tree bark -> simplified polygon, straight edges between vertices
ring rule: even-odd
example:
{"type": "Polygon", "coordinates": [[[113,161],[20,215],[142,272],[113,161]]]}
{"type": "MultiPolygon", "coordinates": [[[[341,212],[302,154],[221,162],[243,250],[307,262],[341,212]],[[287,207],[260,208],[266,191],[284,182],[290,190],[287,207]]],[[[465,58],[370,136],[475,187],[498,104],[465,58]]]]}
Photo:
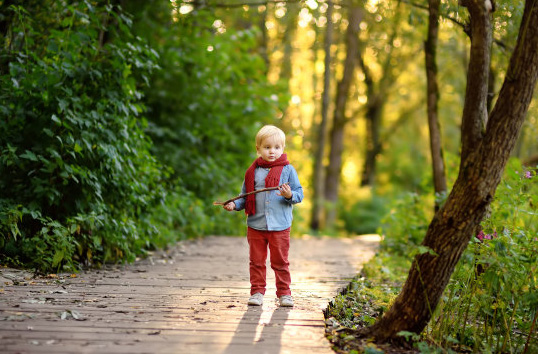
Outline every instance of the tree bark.
{"type": "Polygon", "coordinates": [[[462,137],[461,156],[462,162],[474,150],[483,137],[484,122],[487,122],[488,113],[487,108],[488,83],[492,35],[490,12],[486,7],[484,1],[480,1],[482,6],[475,4],[478,0],[461,0],[462,5],[467,7],[470,13],[470,31],[471,43],[469,63],[467,74],[467,83],[462,122],[462,137]]]}
{"type": "Polygon", "coordinates": [[[314,230],[319,230],[321,225],[321,220],[323,211],[324,199],[323,190],[325,179],[325,174],[323,161],[326,142],[326,136],[328,117],[330,93],[330,84],[331,72],[330,68],[331,60],[331,48],[333,41],[333,37],[334,25],[332,21],[333,7],[333,3],[329,1],[326,14],[327,20],[326,27],[326,31],[324,43],[324,51],[325,55],[324,62],[323,89],[321,113],[321,121],[318,127],[316,137],[317,144],[314,158],[313,179],[313,187],[314,185],[312,213],[310,227],[314,230]]]}
{"type": "Polygon", "coordinates": [[[336,101],[333,125],[330,135],[330,147],[329,164],[327,170],[327,176],[325,182],[325,198],[328,203],[326,210],[326,227],[331,228],[336,220],[336,205],[338,198],[338,190],[340,179],[342,164],[342,159],[344,131],[347,121],[345,113],[351,83],[352,83],[355,69],[355,65],[359,42],[358,41],[358,35],[363,14],[362,8],[356,5],[352,5],[349,9],[349,22],[346,34],[346,56],[343,75],[337,86],[336,101]]]}
{"type": "MultiPolygon", "coordinates": [[[[443,152],[438,111],[439,91],[437,77],[437,70],[436,55],[438,38],[439,20],[439,12],[440,0],[429,0],[429,19],[427,40],[425,43],[425,62],[427,81],[427,112],[430,137],[430,149],[432,162],[434,191],[436,195],[446,193],[447,188],[445,172],[445,166],[443,156],[443,152]]],[[[437,212],[440,206],[436,198],[435,208],[437,212]]]]}
{"type": "Polygon", "coordinates": [[[367,110],[365,115],[366,121],[366,148],[365,161],[361,178],[361,187],[373,185],[375,181],[376,169],[376,160],[378,155],[381,151],[380,131],[381,125],[381,115],[386,99],[377,94],[369,94],[368,97],[367,110]]]}
{"type": "Polygon", "coordinates": [[[2,37],[3,41],[1,44],[1,50],[8,54],[0,57],[0,74],[5,74],[9,72],[9,64],[11,55],[6,48],[7,43],[6,42],[10,31],[9,30],[11,25],[12,17],[14,16],[14,12],[7,9],[13,4],[13,0],[4,0],[0,6],[0,33],[2,37]]]}
{"type": "Polygon", "coordinates": [[[496,72],[490,63],[489,75],[488,84],[488,95],[486,107],[488,113],[491,112],[492,107],[495,96],[495,84],[496,72]]]}
{"type": "Polygon", "coordinates": [[[0,15],[2,15],[0,19],[0,34],[5,38],[7,35],[10,24],[14,13],[7,9],[13,4],[14,4],[13,0],[4,0],[0,6],[0,15]]]}
{"type": "Polygon", "coordinates": [[[299,12],[300,8],[298,4],[293,3],[289,3],[287,6],[287,10],[285,18],[286,28],[284,32],[283,41],[284,48],[282,61],[280,69],[280,73],[279,78],[283,78],[288,81],[292,78],[292,63],[293,47],[292,42],[294,38],[297,31],[297,19],[299,12]]]}
{"type": "Polygon", "coordinates": [[[468,0],[464,2],[471,15],[472,37],[470,65],[462,128],[462,142],[466,145],[462,155],[459,176],[446,202],[434,216],[422,244],[432,250],[436,254],[424,253],[416,256],[403,289],[388,312],[372,326],[362,331],[363,335],[374,338],[379,342],[395,339],[399,331],[422,332],[432,315],[456,265],[492,200],[511,152],[514,147],[532,97],[538,75],[538,2],[533,0],[526,1],[525,8],[518,38],[501,91],[491,114],[484,134],[478,134],[477,130],[483,117],[487,96],[489,59],[489,42],[491,35],[490,15],[482,0],[468,0]],[[476,102],[469,98],[474,97],[482,101],[476,102]]]}
{"type": "Polygon", "coordinates": [[[394,58],[393,54],[394,48],[393,44],[398,32],[399,21],[401,12],[399,11],[395,15],[394,25],[390,39],[388,40],[389,50],[384,62],[381,64],[382,70],[382,77],[378,83],[374,82],[373,76],[370,69],[366,64],[363,57],[363,49],[360,45],[357,57],[358,64],[361,68],[364,75],[364,82],[367,87],[367,100],[365,117],[366,121],[366,136],[365,159],[361,175],[360,182],[361,187],[372,186],[375,182],[377,161],[377,157],[381,152],[382,148],[380,134],[382,124],[383,110],[385,105],[388,100],[390,87],[395,83],[395,76],[390,68],[391,62],[394,58]]]}
{"type": "Polygon", "coordinates": [[[261,12],[259,20],[259,25],[261,32],[261,42],[259,48],[260,54],[263,59],[265,63],[265,72],[266,76],[269,71],[270,66],[270,62],[268,54],[268,35],[266,26],[267,16],[267,8],[268,4],[265,5],[265,9],[261,12]]]}

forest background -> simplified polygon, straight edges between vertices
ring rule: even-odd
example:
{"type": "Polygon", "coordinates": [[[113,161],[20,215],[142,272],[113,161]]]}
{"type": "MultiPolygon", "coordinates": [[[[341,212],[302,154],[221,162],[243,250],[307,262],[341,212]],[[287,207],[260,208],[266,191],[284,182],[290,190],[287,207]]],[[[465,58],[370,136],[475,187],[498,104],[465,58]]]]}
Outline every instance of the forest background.
{"type": "MultiPolygon", "coordinates": [[[[294,233],[374,233],[393,204],[409,193],[425,196],[423,208],[429,216],[436,197],[433,188],[426,100],[427,90],[423,56],[428,20],[427,2],[357,1],[355,19],[347,3],[307,1],[254,2],[250,7],[247,1],[4,1],[0,2],[0,31],[3,36],[1,61],[0,148],[0,251],[5,260],[49,270],[120,260],[132,260],[136,255],[180,239],[205,234],[244,234],[244,215],[224,213],[211,204],[216,199],[226,199],[238,193],[245,169],[255,156],[254,134],[265,123],[279,125],[288,135],[286,151],[299,173],[307,198],[295,213],[294,233]],[[348,54],[350,21],[356,24],[356,52],[348,54]],[[348,69],[350,61],[357,63],[353,71],[348,69]]],[[[448,187],[457,175],[460,144],[460,129],[470,42],[465,32],[466,10],[452,1],[441,1],[438,55],[439,119],[448,187]]],[[[491,67],[491,102],[495,100],[517,33],[524,2],[499,1],[494,16],[494,40],[491,67]]],[[[538,152],[536,106],[534,100],[513,156],[521,161],[532,161],[538,152]]]]}
{"type": "MultiPolygon", "coordinates": [[[[263,124],[276,124],[287,133],[286,152],[299,173],[306,200],[295,209],[294,234],[337,235],[381,232],[385,236],[375,273],[389,275],[402,264],[389,269],[390,261],[402,259],[407,271],[411,256],[429,251],[420,245],[433,214],[443,203],[458,174],[461,150],[462,118],[470,57],[468,10],[456,1],[440,1],[439,14],[432,14],[430,1],[293,1],[224,0],[220,1],[115,0],[99,1],[5,0],[0,1],[0,192],[0,264],[35,268],[42,272],[75,271],[84,266],[127,261],[182,239],[210,234],[244,235],[244,214],[225,212],[211,203],[238,195],[245,171],[255,157],[254,135],[263,124]],[[438,25],[437,33],[432,30],[432,15],[438,25]]],[[[493,204],[457,269],[442,302],[432,332],[440,343],[455,343],[480,350],[487,347],[505,350],[507,345],[523,348],[537,318],[536,254],[538,189],[536,182],[538,111],[535,92],[523,127],[493,204]],[[486,266],[481,278],[468,278],[477,263],[486,266]],[[492,327],[466,325],[468,317],[492,327]],[[450,321],[465,319],[460,327],[450,321]],[[456,334],[447,329],[464,328],[456,334]],[[499,306],[491,309],[492,297],[499,306]]],[[[487,105],[488,112],[495,103],[514,49],[525,2],[498,0],[492,13],[493,39],[487,105]]],[[[342,321],[352,327],[371,323],[387,306],[379,306],[380,313],[354,316],[353,303],[336,307],[342,321]]],[[[403,282],[397,274],[389,281],[403,282]]]]}

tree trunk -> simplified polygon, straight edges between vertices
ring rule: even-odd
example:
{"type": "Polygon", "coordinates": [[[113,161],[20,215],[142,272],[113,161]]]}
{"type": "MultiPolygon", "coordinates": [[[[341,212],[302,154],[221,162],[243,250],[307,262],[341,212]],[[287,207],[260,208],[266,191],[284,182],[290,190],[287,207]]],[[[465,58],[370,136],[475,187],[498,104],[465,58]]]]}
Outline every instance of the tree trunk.
{"type": "Polygon", "coordinates": [[[13,11],[7,9],[13,4],[13,0],[4,0],[0,6],[0,33],[4,38],[7,37],[8,31],[14,12],[13,11]]]}
{"type": "MultiPolygon", "coordinates": [[[[101,49],[108,43],[112,41],[112,34],[111,27],[118,27],[118,22],[113,16],[111,17],[107,11],[103,16],[101,24],[102,24],[102,28],[99,33],[98,41],[99,45],[99,49],[101,49]]],[[[113,11],[117,14],[121,12],[125,8],[123,0],[109,0],[107,5],[113,7],[113,11]]]]}
{"type": "Polygon", "coordinates": [[[297,19],[299,12],[300,8],[298,4],[292,3],[287,3],[287,10],[285,18],[286,28],[284,32],[283,41],[284,48],[283,52],[283,56],[280,68],[280,73],[279,78],[283,78],[287,81],[291,80],[292,74],[292,63],[293,47],[292,43],[294,39],[296,33],[297,27],[297,19]]]}
{"type": "MultiPolygon", "coordinates": [[[[439,12],[440,0],[429,0],[429,20],[427,41],[425,43],[425,62],[427,81],[427,108],[428,122],[430,137],[430,145],[433,173],[434,190],[435,194],[441,194],[446,193],[447,187],[446,183],[445,168],[441,138],[438,110],[439,92],[437,78],[437,71],[436,54],[438,38],[439,20],[439,12]]],[[[440,206],[436,198],[435,211],[438,211],[440,206]]]]}
{"type": "Polygon", "coordinates": [[[433,218],[422,244],[432,250],[435,254],[426,253],[416,256],[403,289],[388,312],[372,326],[363,330],[362,334],[381,342],[397,338],[397,332],[404,331],[421,333],[429,321],[458,261],[472,236],[473,232],[482,219],[492,199],[524,121],[534,90],[538,74],[538,1],[526,1],[524,12],[517,43],[500,94],[491,114],[484,134],[478,134],[487,98],[489,57],[491,34],[490,14],[483,1],[469,0],[463,2],[471,14],[471,54],[468,81],[462,126],[462,157],[458,179],[446,202],[433,218]]]}
{"type": "Polygon", "coordinates": [[[361,187],[370,186],[374,185],[376,173],[377,157],[382,151],[380,132],[382,125],[382,117],[385,104],[388,100],[390,87],[396,82],[395,77],[391,68],[391,60],[396,59],[393,55],[394,47],[394,41],[398,32],[398,27],[401,11],[398,11],[395,16],[394,25],[390,39],[387,41],[389,48],[385,61],[380,65],[382,68],[382,76],[379,82],[375,83],[370,69],[366,64],[364,60],[363,48],[360,45],[357,57],[358,64],[361,68],[364,75],[364,82],[367,87],[367,101],[365,117],[366,119],[366,140],[365,158],[360,180],[361,187]]]}
{"type": "Polygon", "coordinates": [[[261,32],[261,42],[259,48],[260,54],[263,59],[265,63],[265,72],[266,76],[269,71],[270,66],[270,62],[268,54],[268,35],[266,26],[267,16],[267,8],[269,5],[267,4],[262,12],[261,12],[259,20],[259,25],[261,32]]]}
{"type": "Polygon", "coordinates": [[[3,40],[1,44],[1,50],[6,54],[1,56],[0,57],[0,74],[3,75],[7,74],[9,71],[9,64],[11,59],[11,55],[9,48],[12,44],[7,45],[8,37],[10,31],[10,27],[12,19],[12,16],[14,16],[15,12],[7,9],[12,5],[12,1],[7,0],[0,3],[0,34],[3,40]]]}
{"type": "Polygon", "coordinates": [[[366,114],[367,126],[367,148],[365,161],[362,173],[361,174],[361,187],[371,186],[375,183],[376,169],[376,157],[383,152],[383,147],[382,142],[387,141],[397,132],[400,127],[412,117],[415,116],[415,112],[418,108],[417,105],[401,112],[399,118],[386,130],[382,136],[379,132],[381,124],[381,114],[386,99],[385,95],[383,99],[373,98],[378,102],[372,109],[371,113],[369,108],[366,114]],[[374,147],[371,151],[368,147],[370,146],[374,147]]]}
{"type": "Polygon", "coordinates": [[[330,146],[329,165],[327,169],[327,175],[325,183],[325,198],[328,203],[326,210],[326,227],[332,228],[336,219],[336,205],[338,198],[338,190],[342,165],[343,139],[345,126],[347,122],[345,115],[350,86],[352,82],[355,69],[355,65],[358,48],[358,35],[362,18],[362,8],[352,4],[349,10],[349,22],[346,34],[346,59],[345,59],[343,76],[337,87],[336,100],[333,125],[330,136],[330,146]]]}
{"type": "Polygon", "coordinates": [[[385,99],[376,94],[369,94],[368,97],[367,110],[365,115],[366,121],[366,156],[361,178],[361,187],[367,186],[371,186],[374,184],[376,172],[376,160],[377,156],[381,151],[380,133],[381,121],[381,115],[385,101],[385,99]]]}
{"type": "Polygon", "coordinates": [[[314,159],[313,182],[314,190],[312,211],[310,227],[314,230],[319,230],[321,225],[321,220],[324,202],[323,193],[323,188],[325,180],[325,174],[323,160],[326,142],[326,135],[330,94],[330,80],[331,74],[330,70],[331,58],[331,48],[333,40],[333,34],[334,26],[332,21],[333,7],[333,3],[329,2],[326,14],[327,20],[326,27],[326,31],[324,43],[324,51],[325,55],[324,62],[323,91],[321,113],[321,121],[318,127],[316,139],[317,141],[314,159]]]}
{"type": "Polygon", "coordinates": [[[470,34],[471,40],[471,45],[468,70],[467,73],[467,83],[462,122],[462,136],[461,159],[463,162],[467,157],[476,147],[483,137],[483,125],[487,120],[487,107],[488,85],[492,33],[490,17],[490,13],[485,9],[485,5],[483,2],[481,11],[476,10],[476,15],[471,9],[479,6],[473,3],[477,0],[464,0],[461,4],[468,7],[471,15],[471,30],[470,34]]]}
{"type": "Polygon", "coordinates": [[[490,63],[489,77],[488,82],[488,95],[486,107],[487,107],[487,113],[491,112],[492,107],[495,96],[495,84],[496,72],[490,63]]]}

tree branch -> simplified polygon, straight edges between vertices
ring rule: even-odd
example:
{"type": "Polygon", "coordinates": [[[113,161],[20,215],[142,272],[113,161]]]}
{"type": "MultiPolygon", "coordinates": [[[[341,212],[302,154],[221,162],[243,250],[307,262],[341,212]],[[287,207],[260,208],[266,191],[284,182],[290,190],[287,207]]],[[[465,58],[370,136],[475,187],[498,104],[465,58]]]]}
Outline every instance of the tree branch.
{"type": "MultiPolygon", "coordinates": [[[[248,1],[240,3],[229,4],[221,3],[209,3],[203,0],[196,0],[192,1],[185,1],[181,4],[203,7],[228,8],[237,8],[245,6],[266,6],[270,4],[289,3],[298,3],[305,2],[305,0],[266,0],[254,1],[250,2],[248,1]]],[[[343,1],[335,1],[327,0],[322,3],[330,4],[344,8],[350,7],[351,6],[343,1]]]]}
{"type": "Polygon", "coordinates": [[[214,201],[212,205],[225,205],[231,202],[245,197],[249,195],[255,194],[268,191],[277,190],[282,186],[285,185],[289,185],[289,183],[285,183],[281,185],[276,187],[270,187],[257,190],[239,195],[239,196],[229,199],[223,202],[218,201],[214,201]]]}
{"type": "MultiPolygon", "coordinates": [[[[462,28],[463,32],[470,36],[470,31],[469,24],[462,22],[459,20],[446,14],[440,13],[440,17],[450,21],[456,25],[462,28]]],[[[428,6],[423,5],[415,3],[409,0],[400,0],[401,2],[422,10],[428,11],[428,6]]],[[[507,44],[502,41],[497,39],[493,39],[494,43],[501,48],[506,49],[514,49],[508,47],[507,44]]],[[[494,12],[494,7],[493,10],[494,12]]]]}
{"type": "Polygon", "coordinates": [[[226,8],[236,8],[246,6],[265,6],[269,4],[288,3],[299,3],[305,0],[268,0],[256,1],[240,3],[229,4],[223,3],[210,3],[206,1],[202,0],[197,0],[193,1],[185,1],[181,4],[190,5],[197,7],[203,7],[226,8]]]}

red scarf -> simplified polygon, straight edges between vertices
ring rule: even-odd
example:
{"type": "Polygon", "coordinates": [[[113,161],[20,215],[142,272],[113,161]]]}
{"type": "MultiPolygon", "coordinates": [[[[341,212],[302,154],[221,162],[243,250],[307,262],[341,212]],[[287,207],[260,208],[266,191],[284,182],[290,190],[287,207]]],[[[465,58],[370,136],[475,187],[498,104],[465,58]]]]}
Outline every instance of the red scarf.
{"type": "MultiPolygon", "coordinates": [[[[289,164],[286,154],[282,154],[278,159],[272,162],[265,161],[261,157],[257,158],[247,170],[245,174],[245,184],[247,193],[251,192],[255,190],[255,171],[256,167],[271,168],[265,180],[265,188],[279,186],[280,178],[284,166],[289,164]]],[[[245,210],[246,215],[254,215],[256,211],[256,194],[247,195],[245,210]]]]}

